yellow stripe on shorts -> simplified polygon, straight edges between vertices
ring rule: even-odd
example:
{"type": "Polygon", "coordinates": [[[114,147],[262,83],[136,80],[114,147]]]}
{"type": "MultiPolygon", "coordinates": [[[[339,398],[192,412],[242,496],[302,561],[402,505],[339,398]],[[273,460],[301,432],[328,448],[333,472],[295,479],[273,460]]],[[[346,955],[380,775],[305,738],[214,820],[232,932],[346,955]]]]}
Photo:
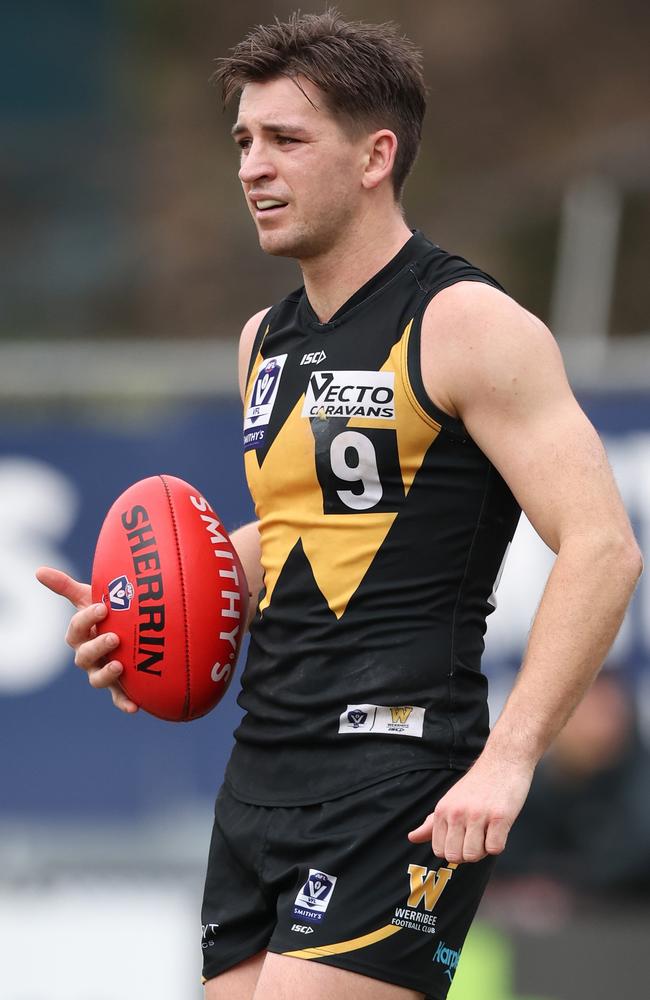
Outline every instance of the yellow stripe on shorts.
{"type": "Polygon", "coordinates": [[[393,925],[387,925],[365,935],[345,941],[328,945],[281,953],[286,956],[309,960],[345,953],[364,948],[385,939],[403,929],[393,925]]]}

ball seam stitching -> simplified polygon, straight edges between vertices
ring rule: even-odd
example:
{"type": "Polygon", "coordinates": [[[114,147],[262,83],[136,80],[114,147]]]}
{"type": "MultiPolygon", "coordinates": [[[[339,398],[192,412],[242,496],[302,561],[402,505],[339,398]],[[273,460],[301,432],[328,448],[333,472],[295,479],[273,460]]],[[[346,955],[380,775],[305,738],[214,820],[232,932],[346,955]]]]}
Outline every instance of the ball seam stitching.
{"type": "Polygon", "coordinates": [[[185,653],[186,687],[185,699],[183,707],[183,717],[188,718],[191,705],[191,682],[188,617],[184,571],[178,530],[172,494],[165,477],[161,475],[160,477],[168,499],[178,559],[179,572],[181,584],[181,595],[183,607],[183,623],[185,638],[185,653]]]}

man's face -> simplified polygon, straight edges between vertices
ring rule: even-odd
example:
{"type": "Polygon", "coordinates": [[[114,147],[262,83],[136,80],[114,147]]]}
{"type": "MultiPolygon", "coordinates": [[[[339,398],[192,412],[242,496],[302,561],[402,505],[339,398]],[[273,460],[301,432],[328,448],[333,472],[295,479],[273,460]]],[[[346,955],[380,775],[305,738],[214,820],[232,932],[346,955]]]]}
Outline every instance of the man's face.
{"type": "Polygon", "coordinates": [[[363,205],[362,177],[368,137],[351,138],[326,109],[322,93],[306,80],[300,81],[313,106],[292,80],[281,77],[270,82],[246,84],[241,96],[238,119],[232,133],[241,150],[240,178],[249,209],[256,225],[261,247],[268,253],[306,260],[331,250],[349,227],[356,224],[363,205]]]}

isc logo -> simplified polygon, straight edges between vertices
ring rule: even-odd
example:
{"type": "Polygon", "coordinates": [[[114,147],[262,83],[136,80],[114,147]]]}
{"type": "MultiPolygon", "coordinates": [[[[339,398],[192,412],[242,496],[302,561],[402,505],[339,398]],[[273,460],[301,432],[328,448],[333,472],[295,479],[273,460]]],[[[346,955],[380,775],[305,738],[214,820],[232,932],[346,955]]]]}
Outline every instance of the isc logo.
{"type": "Polygon", "coordinates": [[[291,928],[292,931],[304,934],[310,934],[314,933],[314,928],[306,926],[300,924],[294,923],[291,928]]]}
{"type": "Polygon", "coordinates": [[[307,353],[303,355],[300,365],[316,364],[320,363],[326,359],[326,353],[322,351],[317,352],[307,353]]]}

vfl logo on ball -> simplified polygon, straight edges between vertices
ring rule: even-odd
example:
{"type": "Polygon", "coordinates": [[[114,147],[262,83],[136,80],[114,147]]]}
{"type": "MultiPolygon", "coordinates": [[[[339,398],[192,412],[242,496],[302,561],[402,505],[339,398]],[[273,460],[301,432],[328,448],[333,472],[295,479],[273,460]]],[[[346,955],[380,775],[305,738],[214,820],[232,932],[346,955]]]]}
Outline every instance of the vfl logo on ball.
{"type": "Polygon", "coordinates": [[[110,608],[115,611],[126,611],[130,609],[133,598],[135,592],[133,584],[131,584],[127,577],[123,575],[111,581],[108,585],[108,592],[110,608]]]}
{"type": "Polygon", "coordinates": [[[260,447],[264,441],[266,429],[268,425],[277,394],[281,376],[287,356],[286,354],[267,359],[259,370],[253,387],[244,421],[244,450],[260,447]]]}
{"type": "Polygon", "coordinates": [[[298,893],[294,905],[293,915],[311,923],[319,923],[323,920],[334,890],[337,878],[315,869],[310,869],[308,878],[298,893]]]}

